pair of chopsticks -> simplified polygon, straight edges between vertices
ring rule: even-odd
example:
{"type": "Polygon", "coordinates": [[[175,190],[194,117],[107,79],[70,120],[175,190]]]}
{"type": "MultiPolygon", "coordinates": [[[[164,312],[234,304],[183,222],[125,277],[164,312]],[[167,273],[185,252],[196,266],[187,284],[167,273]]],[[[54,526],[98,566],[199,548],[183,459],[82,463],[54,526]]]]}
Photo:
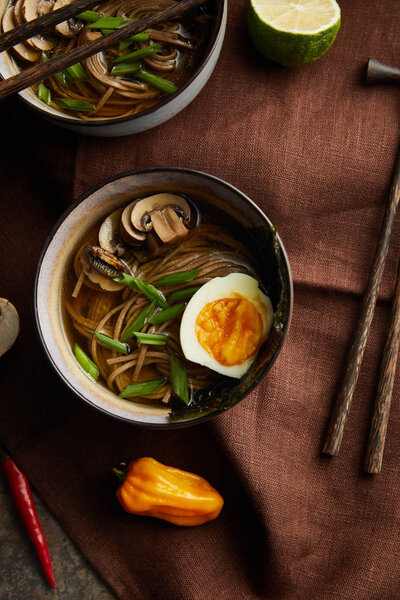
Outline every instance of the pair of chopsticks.
{"type": "MultiPolygon", "coordinates": [[[[339,451],[346,421],[351,405],[353,393],[356,385],[373,316],[394,223],[396,212],[400,197],[400,151],[397,160],[392,185],[382,223],[377,246],[358,322],[349,354],[347,367],[338,396],[332,412],[327,435],[322,451],[326,454],[336,456],[339,451]]],[[[374,405],[371,427],[364,464],[364,470],[368,473],[380,473],[381,469],[395,372],[400,338],[400,259],[399,262],[389,330],[385,345],[381,364],[378,387],[374,405]]]]}
{"type": "MultiPolygon", "coordinates": [[[[209,0],[181,0],[166,9],[133,23],[124,26],[98,39],[76,48],[64,54],[38,65],[33,65],[20,73],[4,80],[0,84],[0,99],[7,97],[47,78],[52,75],[69,67],[129,37],[170,19],[176,18],[189,10],[204,4],[209,0]]],[[[79,14],[90,7],[99,4],[99,0],[76,0],[72,3],[60,9],[17,27],[7,33],[0,35],[0,52],[37,34],[42,33],[53,26],[79,14]]]]}

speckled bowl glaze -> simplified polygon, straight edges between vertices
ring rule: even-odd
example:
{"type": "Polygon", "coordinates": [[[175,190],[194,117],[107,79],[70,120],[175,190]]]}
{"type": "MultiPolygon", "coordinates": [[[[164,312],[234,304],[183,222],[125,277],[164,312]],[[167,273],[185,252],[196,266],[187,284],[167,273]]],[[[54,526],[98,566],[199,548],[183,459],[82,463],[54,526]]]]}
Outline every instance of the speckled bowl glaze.
{"type": "Polygon", "coordinates": [[[124,174],[101,184],[80,197],[61,218],[49,236],[40,256],[35,279],[34,310],[40,338],[48,357],[58,374],[74,393],[90,405],[106,414],[138,425],[156,428],[165,428],[191,425],[200,422],[224,411],[236,404],[248,394],[266,374],[279,354],[288,330],[292,311],[293,294],[291,274],[288,259],[280,238],[266,215],[247,197],[228,183],[205,173],[177,168],[154,168],[124,174]],[[274,325],[269,339],[261,349],[254,364],[241,380],[224,379],[223,383],[216,386],[193,407],[175,408],[172,412],[164,405],[148,405],[138,402],[121,399],[101,384],[92,382],[76,363],[68,337],[62,307],[63,278],[86,233],[107,215],[134,198],[164,191],[202,198],[211,206],[229,215],[248,239],[258,263],[258,275],[263,286],[271,298],[275,313],[274,325]]]}
{"type": "MultiPolygon", "coordinates": [[[[48,121],[54,124],[83,134],[100,137],[118,137],[138,133],[155,127],[165,122],[180,112],[198,95],[209,79],[216,65],[222,46],[226,28],[227,18],[227,0],[214,0],[216,16],[207,45],[202,59],[190,78],[177,92],[165,98],[153,107],[136,115],[112,119],[106,119],[90,122],[67,115],[40,101],[31,89],[23,90],[18,94],[27,107],[33,110],[48,121]]],[[[0,77],[4,79],[17,73],[18,69],[8,52],[2,52],[0,56],[0,77]]],[[[8,4],[8,0],[0,0],[0,21],[8,4]]]]}

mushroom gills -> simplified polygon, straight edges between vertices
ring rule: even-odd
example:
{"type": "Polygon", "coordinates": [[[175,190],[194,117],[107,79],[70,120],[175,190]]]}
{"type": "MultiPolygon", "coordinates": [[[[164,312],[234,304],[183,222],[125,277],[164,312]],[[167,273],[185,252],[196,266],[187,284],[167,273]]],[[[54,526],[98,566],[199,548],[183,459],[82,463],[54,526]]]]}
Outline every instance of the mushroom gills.
{"type": "Polygon", "coordinates": [[[82,269],[91,282],[99,285],[101,289],[108,291],[121,291],[124,287],[123,285],[113,280],[119,277],[122,273],[128,271],[127,267],[116,256],[100,247],[94,246],[88,246],[82,250],[81,259],[82,269]]]}

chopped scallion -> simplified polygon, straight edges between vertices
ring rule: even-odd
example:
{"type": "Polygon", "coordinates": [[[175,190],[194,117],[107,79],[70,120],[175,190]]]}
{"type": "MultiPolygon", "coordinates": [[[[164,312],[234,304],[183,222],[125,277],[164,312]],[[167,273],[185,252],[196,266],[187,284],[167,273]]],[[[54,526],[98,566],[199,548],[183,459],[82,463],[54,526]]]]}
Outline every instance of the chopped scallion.
{"type": "Polygon", "coordinates": [[[51,91],[42,83],[40,83],[38,87],[38,92],[37,94],[39,99],[49,105],[51,104],[51,91]]]}
{"type": "Polygon", "coordinates": [[[78,344],[74,344],[74,355],[78,363],[81,367],[90,377],[96,381],[98,380],[99,370],[97,366],[82,349],[78,344]]]}
{"type": "Polygon", "coordinates": [[[89,29],[108,29],[112,30],[120,28],[127,24],[135,22],[133,19],[131,19],[120,17],[102,17],[96,21],[91,23],[86,27],[89,29]]]}
{"type": "Polygon", "coordinates": [[[87,73],[85,69],[82,65],[81,63],[77,63],[67,68],[66,67],[65,72],[67,76],[71,81],[76,80],[82,80],[87,79],[87,73]]]}
{"type": "Polygon", "coordinates": [[[134,62],[139,60],[145,57],[155,53],[161,52],[163,48],[161,44],[152,44],[142,48],[141,48],[130,53],[125,54],[122,56],[118,57],[112,61],[115,64],[123,63],[128,62],[134,62]]]}
{"type": "Polygon", "coordinates": [[[77,18],[81,20],[93,23],[97,21],[104,16],[101,13],[89,10],[87,10],[77,15],[76,19],[77,18]]]}
{"type": "Polygon", "coordinates": [[[149,300],[157,302],[155,303],[162,308],[167,308],[168,304],[163,294],[155,287],[151,284],[140,279],[134,277],[130,275],[124,273],[119,277],[114,279],[114,280],[127,286],[142,292],[149,300]]]}
{"type": "Polygon", "coordinates": [[[185,306],[184,304],[178,304],[167,308],[155,313],[147,319],[147,322],[153,325],[163,323],[171,320],[179,316],[183,310],[185,306]]]}
{"type": "Polygon", "coordinates": [[[140,61],[136,63],[122,63],[114,66],[111,71],[109,75],[115,76],[132,74],[137,72],[141,66],[141,65],[140,61]]]}
{"type": "Polygon", "coordinates": [[[189,397],[188,378],[186,369],[182,363],[175,355],[171,354],[170,357],[171,377],[171,381],[173,389],[176,395],[187,405],[189,405],[189,397]]]}
{"type": "Polygon", "coordinates": [[[121,42],[120,43],[118,48],[119,52],[123,52],[126,49],[133,43],[141,41],[142,42],[148,41],[150,37],[150,35],[145,33],[139,33],[126,39],[121,42]]]}
{"type": "Polygon", "coordinates": [[[61,71],[54,74],[54,77],[58,79],[58,80],[62,85],[68,89],[69,89],[69,79],[65,71],[61,71]]]}
{"type": "Polygon", "coordinates": [[[183,283],[188,283],[192,281],[199,275],[201,271],[199,268],[195,270],[190,270],[182,272],[172,274],[168,275],[156,281],[155,285],[162,287],[165,286],[182,284],[183,283]]]}
{"type": "Polygon", "coordinates": [[[122,338],[123,342],[127,342],[130,338],[131,339],[134,333],[141,330],[147,321],[148,318],[153,314],[156,307],[156,303],[157,302],[153,301],[138,315],[126,329],[123,333],[122,338]]]}
{"type": "Polygon", "coordinates": [[[175,93],[179,88],[169,81],[158,76],[142,69],[137,72],[136,77],[145,81],[154,87],[163,91],[167,93],[175,93]]]}
{"type": "Polygon", "coordinates": [[[151,334],[138,332],[134,332],[133,335],[137,338],[138,342],[142,344],[153,345],[165,345],[168,340],[168,334],[151,334]]]}
{"type": "Polygon", "coordinates": [[[167,301],[170,305],[180,301],[189,299],[199,290],[201,286],[191,286],[185,288],[179,289],[172,292],[167,296],[167,301]]]}
{"type": "Polygon", "coordinates": [[[102,345],[110,348],[125,355],[129,354],[130,350],[129,345],[120,341],[103,334],[99,332],[94,332],[95,336],[102,345]]]}
{"type": "Polygon", "coordinates": [[[68,110],[72,110],[82,112],[90,112],[94,110],[94,105],[87,101],[83,101],[79,100],[63,98],[55,98],[54,100],[60,107],[68,110]]]}
{"type": "Polygon", "coordinates": [[[122,398],[127,398],[131,397],[138,396],[150,395],[156,393],[166,382],[166,377],[161,378],[139,382],[131,383],[118,395],[122,398]]]}

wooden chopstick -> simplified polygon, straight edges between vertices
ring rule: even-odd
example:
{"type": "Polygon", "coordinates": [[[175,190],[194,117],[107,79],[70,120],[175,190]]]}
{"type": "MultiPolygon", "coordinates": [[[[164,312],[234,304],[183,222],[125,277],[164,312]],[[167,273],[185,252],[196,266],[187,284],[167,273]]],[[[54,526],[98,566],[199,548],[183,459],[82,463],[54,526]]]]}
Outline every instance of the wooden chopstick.
{"type": "Polygon", "coordinates": [[[0,84],[0,100],[22,90],[49,77],[49,76],[77,63],[84,59],[101,51],[129,37],[145,30],[167,20],[181,16],[184,12],[205,4],[208,0],[179,0],[181,1],[164,10],[149,16],[134,23],[131,23],[104,36],[98,39],[76,48],[67,53],[56,57],[39,65],[34,65],[26,69],[20,73],[4,80],[0,84]]]}
{"type": "Polygon", "coordinates": [[[353,393],[356,385],[369,332],[372,321],[392,231],[396,212],[400,197],[400,153],[398,153],[393,181],[380,231],[378,243],[368,281],[366,294],[364,298],[357,326],[354,335],[353,340],[347,360],[347,366],[341,386],[330,419],[327,435],[322,449],[323,453],[334,456],[338,455],[343,435],[346,421],[351,405],[353,393]]]}
{"type": "Polygon", "coordinates": [[[376,474],[381,472],[382,462],[392,395],[398,353],[400,342],[400,260],[398,264],[397,278],[393,300],[389,329],[383,353],[380,371],[378,387],[374,405],[369,438],[365,458],[364,469],[367,473],[376,474]]]}
{"type": "Polygon", "coordinates": [[[99,0],[75,0],[75,1],[61,8],[16,27],[9,31],[0,35],[0,52],[5,50],[17,44],[45,31],[55,25],[67,20],[72,17],[77,15],[89,8],[99,4],[99,0]]]}

